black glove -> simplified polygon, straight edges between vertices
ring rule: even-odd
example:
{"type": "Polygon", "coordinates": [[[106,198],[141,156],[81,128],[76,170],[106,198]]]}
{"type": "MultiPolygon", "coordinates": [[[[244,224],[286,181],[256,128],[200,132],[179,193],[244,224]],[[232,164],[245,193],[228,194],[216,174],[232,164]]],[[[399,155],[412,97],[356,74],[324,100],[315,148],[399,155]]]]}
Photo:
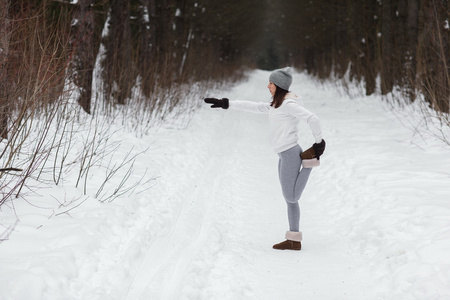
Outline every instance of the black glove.
{"type": "Polygon", "coordinates": [[[315,155],[317,159],[320,159],[320,157],[323,153],[325,149],[325,145],[326,145],[325,141],[322,139],[323,140],[319,143],[314,143],[313,146],[315,155]]]}
{"type": "Polygon", "coordinates": [[[220,99],[214,98],[205,98],[204,101],[209,104],[214,104],[210,107],[213,108],[219,108],[228,109],[229,105],[229,99],[225,98],[220,99]]]}

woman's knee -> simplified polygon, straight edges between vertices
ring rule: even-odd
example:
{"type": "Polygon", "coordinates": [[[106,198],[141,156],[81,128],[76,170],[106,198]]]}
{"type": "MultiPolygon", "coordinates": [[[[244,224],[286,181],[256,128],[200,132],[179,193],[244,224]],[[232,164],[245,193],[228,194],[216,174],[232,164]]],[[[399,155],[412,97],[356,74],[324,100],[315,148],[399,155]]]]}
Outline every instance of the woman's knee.
{"type": "Polygon", "coordinates": [[[289,204],[294,204],[298,203],[299,199],[297,199],[293,197],[285,197],[285,201],[289,204]]]}

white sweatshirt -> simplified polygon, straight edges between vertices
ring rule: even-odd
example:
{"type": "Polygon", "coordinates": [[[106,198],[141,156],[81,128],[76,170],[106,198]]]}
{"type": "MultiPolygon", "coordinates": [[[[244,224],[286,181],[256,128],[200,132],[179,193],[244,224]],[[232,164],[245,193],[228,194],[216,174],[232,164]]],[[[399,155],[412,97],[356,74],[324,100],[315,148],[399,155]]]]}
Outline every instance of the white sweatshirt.
{"type": "Polygon", "coordinates": [[[271,143],[276,153],[279,153],[289,149],[298,143],[298,124],[300,120],[305,121],[310,127],[316,143],[320,143],[322,140],[322,136],[320,122],[319,118],[313,113],[306,109],[300,101],[300,98],[290,93],[289,93],[280,107],[276,108],[270,106],[270,103],[243,101],[236,100],[234,101],[229,101],[229,109],[241,110],[256,113],[269,114],[269,133],[271,143]]]}

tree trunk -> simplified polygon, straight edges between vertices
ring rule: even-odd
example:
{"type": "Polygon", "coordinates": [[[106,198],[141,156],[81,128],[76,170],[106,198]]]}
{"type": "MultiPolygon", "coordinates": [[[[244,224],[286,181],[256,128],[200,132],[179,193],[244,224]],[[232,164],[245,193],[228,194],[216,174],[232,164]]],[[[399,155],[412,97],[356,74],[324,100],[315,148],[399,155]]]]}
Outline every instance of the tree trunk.
{"type": "Polygon", "coordinates": [[[419,9],[419,0],[408,0],[407,32],[407,44],[408,46],[405,59],[405,83],[406,91],[410,100],[413,101],[415,100],[416,75],[417,61],[418,35],[419,9]]]}
{"type": "Polygon", "coordinates": [[[81,90],[78,102],[85,112],[90,114],[91,112],[92,83],[94,64],[94,17],[93,12],[91,9],[93,0],[78,0],[79,8],[75,15],[74,36],[72,37],[74,41],[75,55],[74,60],[76,77],[75,78],[75,82],[80,89],[81,90]]]}
{"type": "Polygon", "coordinates": [[[424,20],[425,25],[422,43],[423,43],[423,62],[424,64],[422,80],[423,92],[427,101],[431,103],[434,109],[440,111],[448,113],[450,108],[450,85],[449,70],[450,62],[448,30],[445,28],[446,24],[446,18],[448,21],[448,12],[446,12],[447,0],[431,0],[429,1],[424,1],[424,9],[425,13],[424,20]]]}
{"type": "Polygon", "coordinates": [[[382,54],[381,62],[382,60],[381,73],[381,92],[383,96],[391,92],[393,88],[393,68],[392,64],[394,52],[393,37],[393,23],[392,0],[384,0],[382,3],[382,54]]]}
{"type": "Polygon", "coordinates": [[[111,13],[109,27],[109,32],[106,44],[106,51],[105,68],[106,74],[105,79],[107,87],[106,93],[107,98],[112,97],[119,104],[125,104],[126,100],[131,95],[131,88],[133,84],[133,66],[132,47],[130,23],[130,4],[128,0],[111,0],[111,13]]]}
{"type": "Polygon", "coordinates": [[[0,0],[0,140],[8,138],[8,117],[9,113],[8,104],[7,69],[9,50],[10,34],[9,13],[9,7],[10,3],[9,0],[0,0]]]}
{"type": "Polygon", "coordinates": [[[150,9],[150,0],[139,0],[140,6],[137,13],[138,40],[138,55],[139,63],[137,67],[142,80],[141,85],[142,91],[145,96],[149,97],[154,83],[154,76],[150,70],[152,66],[151,63],[151,58],[153,57],[152,50],[154,44],[151,39],[152,37],[150,32],[153,27],[154,26],[150,24],[154,17],[154,13],[150,9]]]}
{"type": "Polygon", "coordinates": [[[376,86],[376,82],[377,70],[375,57],[376,49],[376,25],[377,5],[375,1],[369,1],[363,5],[365,5],[365,14],[367,17],[365,21],[365,44],[364,55],[365,61],[363,67],[366,95],[371,95],[375,92],[376,86]]]}

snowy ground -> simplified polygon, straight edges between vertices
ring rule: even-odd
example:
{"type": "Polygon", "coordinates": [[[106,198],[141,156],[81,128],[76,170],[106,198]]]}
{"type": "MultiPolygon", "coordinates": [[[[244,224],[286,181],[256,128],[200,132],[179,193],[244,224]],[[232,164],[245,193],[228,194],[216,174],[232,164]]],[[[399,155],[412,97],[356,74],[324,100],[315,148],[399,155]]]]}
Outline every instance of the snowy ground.
{"type": "MultiPolygon", "coordinates": [[[[29,204],[20,198],[0,209],[0,222],[5,230],[15,224],[14,231],[1,235],[0,254],[0,299],[28,300],[37,299],[358,299],[450,299],[450,154],[444,143],[427,136],[420,140],[391,113],[378,97],[350,99],[329,88],[318,86],[304,74],[295,74],[292,90],[303,97],[305,105],[321,118],[327,148],[320,167],[314,170],[301,200],[301,227],[304,237],[301,252],[272,251],[272,245],[282,241],[287,227],[286,209],[277,178],[277,156],[268,144],[268,116],[202,107],[186,129],[161,127],[142,139],[123,132],[117,138],[123,140],[123,155],[132,147],[137,150],[150,149],[136,158],[135,168],[138,173],[146,170],[154,180],[152,187],[129,198],[119,198],[111,203],[100,203],[92,197],[85,197],[79,206],[65,213],[81,201],[61,207],[59,203],[80,197],[82,191],[67,187],[45,187],[28,196],[29,204]]],[[[247,81],[222,94],[204,95],[246,100],[270,101],[267,86],[268,72],[254,71],[247,81]]],[[[301,123],[301,147],[309,147],[313,141],[308,129],[301,123]]]]}

